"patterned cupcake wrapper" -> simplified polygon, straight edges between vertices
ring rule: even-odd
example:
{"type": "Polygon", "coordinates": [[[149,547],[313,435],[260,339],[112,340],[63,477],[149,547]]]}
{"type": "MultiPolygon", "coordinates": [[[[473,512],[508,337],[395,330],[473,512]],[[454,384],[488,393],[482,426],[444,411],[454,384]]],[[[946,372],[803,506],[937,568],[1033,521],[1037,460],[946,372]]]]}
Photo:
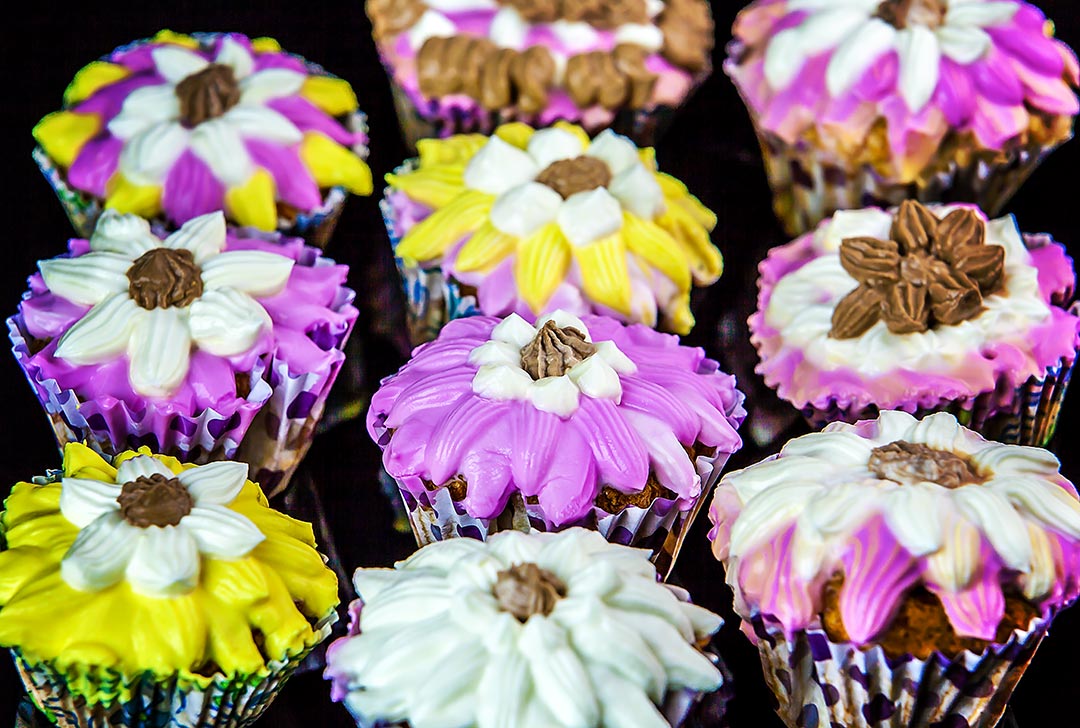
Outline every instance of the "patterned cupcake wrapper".
{"type": "MultiPolygon", "coordinates": [[[[1003,400],[1000,390],[984,393],[971,400],[957,400],[943,401],[936,407],[915,409],[914,414],[920,418],[935,412],[948,412],[956,416],[960,423],[989,439],[1011,444],[1047,447],[1054,436],[1058,419],[1075,363],[1074,359],[1061,361],[1048,369],[1042,377],[1032,377],[1022,385],[1015,388],[1011,397],[1003,400]]],[[[843,421],[852,423],[877,417],[878,407],[857,408],[842,407],[834,401],[828,408],[807,407],[802,412],[811,427],[817,431],[832,422],[843,421]]]]}
{"type": "Polygon", "coordinates": [[[1047,146],[1029,144],[1004,151],[970,151],[966,165],[955,161],[937,163],[941,169],[927,179],[912,183],[902,183],[882,175],[869,164],[856,164],[833,152],[802,142],[793,145],[757,129],[767,175],[774,194],[774,210],[788,234],[794,237],[812,230],[822,221],[838,210],[862,208],[868,206],[892,207],[907,199],[916,199],[922,202],[973,202],[994,218],[1045,157],[1061,143],[1047,146]]]}
{"type": "Polygon", "coordinates": [[[832,643],[822,631],[811,630],[798,633],[790,643],[779,631],[764,625],[758,617],[753,623],[766,680],[779,702],[778,713],[789,728],[815,728],[838,724],[850,728],[994,728],[1005,711],[1007,702],[1046,633],[1049,621],[1037,617],[1027,631],[1016,630],[1005,644],[992,646],[979,655],[967,651],[951,660],[937,653],[924,661],[910,655],[891,660],[878,645],[864,651],[851,644],[832,643]]]}
{"type": "MultiPolygon", "coordinates": [[[[664,580],[670,574],[690,527],[704,502],[704,497],[715,485],[730,455],[724,452],[715,457],[697,456],[696,465],[702,484],[702,494],[688,510],[679,510],[675,501],[657,498],[646,508],[629,506],[618,513],[609,513],[596,506],[584,519],[563,527],[578,526],[596,530],[610,542],[648,549],[659,574],[664,580]]],[[[489,535],[506,530],[549,530],[538,505],[528,503],[518,494],[512,496],[505,509],[498,517],[491,519],[476,518],[465,512],[461,504],[454,501],[448,488],[438,488],[417,499],[400,483],[399,490],[414,535],[420,547],[457,536],[485,540],[489,535]]]]}

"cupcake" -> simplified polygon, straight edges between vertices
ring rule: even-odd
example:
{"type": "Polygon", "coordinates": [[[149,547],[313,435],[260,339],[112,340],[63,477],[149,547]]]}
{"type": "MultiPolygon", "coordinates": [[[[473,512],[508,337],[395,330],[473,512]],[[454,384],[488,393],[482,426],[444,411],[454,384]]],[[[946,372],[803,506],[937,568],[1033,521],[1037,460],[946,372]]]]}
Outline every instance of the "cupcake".
{"type": "Polygon", "coordinates": [[[607,130],[591,141],[582,128],[565,124],[539,131],[518,123],[498,127],[494,136],[468,135],[421,142],[419,156],[390,176],[382,210],[406,288],[411,334],[416,344],[432,339],[447,320],[479,312],[496,317],[515,313],[530,321],[559,309],[579,315],[598,313],[682,334],[688,333],[695,322],[689,304],[691,287],[712,285],[722,273],[722,257],[709,238],[717,219],[677,180],[658,171],[652,148],[640,149],[626,138],[607,130]]]}
{"type": "Polygon", "coordinates": [[[875,420],[836,424],[788,442],[776,457],[727,475],[717,487],[710,510],[714,555],[723,562],[737,612],[752,628],[769,684],[779,701],[778,712],[790,728],[829,724],[873,727],[994,726],[1056,613],[1080,595],[1080,500],[1073,485],[1060,474],[1058,460],[1046,450],[989,442],[944,412],[920,420],[900,411],[885,411],[875,420]]]}
{"type": "Polygon", "coordinates": [[[1037,8],[1019,0],[866,0],[837,3],[796,0],[757,0],[739,14],[725,67],[744,99],[759,137],[777,214],[790,235],[803,234],[838,209],[897,205],[903,200],[972,202],[996,216],[1044,156],[1071,137],[1074,117],[1080,109],[1075,92],[1080,71],[1074,52],[1053,37],[1053,26],[1037,8]]]}
{"type": "Polygon", "coordinates": [[[142,217],[106,210],[90,240],[71,240],[68,255],[40,262],[15,316],[7,320],[14,354],[51,421],[60,444],[85,441],[101,452],[114,455],[143,445],[186,462],[239,458],[249,464],[267,492],[279,492],[309,447],[329,390],[345,359],[342,349],[359,312],[352,304],[355,293],[344,285],[347,271],[298,239],[228,229],[221,211],[197,217],[166,238],[159,237],[142,217]]]}
{"type": "Polygon", "coordinates": [[[1071,258],[1047,235],[1021,235],[1012,216],[990,221],[978,209],[968,206],[927,206],[907,200],[892,212],[874,208],[837,213],[812,233],[771,251],[760,267],[758,308],[748,322],[760,359],[757,370],[782,398],[801,410],[816,429],[835,419],[850,422],[874,417],[879,410],[896,409],[921,413],[949,410],[966,425],[993,439],[1042,447],[1051,439],[1076,354],[1079,319],[1066,308],[1073,294],[1075,275],[1071,258]]]}
{"type": "Polygon", "coordinates": [[[719,616],[689,603],[686,591],[659,583],[645,552],[605,542],[597,533],[572,528],[562,534],[501,532],[486,543],[461,539],[428,545],[393,569],[356,569],[354,581],[360,599],[352,604],[350,635],[334,642],[329,649],[326,676],[333,681],[332,698],[345,703],[361,727],[457,728],[521,726],[599,728],[606,726],[633,727],[680,726],[699,695],[721,686],[721,674],[699,647],[723,624],[719,616]]]}
{"type": "Polygon", "coordinates": [[[479,316],[451,321],[436,340],[415,350],[413,358],[373,396],[367,422],[370,435],[382,447],[384,469],[397,482],[419,545],[456,536],[481,537],[507,529],[554,531],[577,525],[597,529],[607,540],[649,548],[664,575],[674,560],[707,486],[741,444],[736,429],[746,415],[734,381],[699,349],[679,345],[677,338],[638,325],[627,327],[605,316],[573,316],[560,310],[532,325],[514,313],[505,319],[479,316]]]}
{"type": "Polygon", "coordinates": [[[223,209],[234,224],[302,236],[318,248],[327,244],[348,193],[367,195],[372,191],[371,173],[363,160],[367,154],[366,123],[350,85],[299,57],[285,53],[273,38],[254,39],[233,33],[190,36],[163,31],[151,39],[136,42],[82,68],[64,93],[64,108],[43,118],[34,129],[36,161],[57,193],[79,235],[89,237],[103,208],[135,214],[175,227],[201,215],[223,209]]]}
{"type": "Polygon", "coordinates": [[[652,144],[676,110],[710,72],[714,37],[710,5],[704,0],[630,0],[626,2],[533,2],[510,0],[367,0],[366,6],[379,52],[389,76],[406,142],[415,147],[417,140],[466,132],[491,133],[497,125],[516,120],[541,128],[561,119],[583,125],[593,134],[609,126],[646,144],[652,144]]]}
{"type": "Polygon", "coordinates": [[[266,709],[302,659],[327,637],[336,618],[337,580],[316,549],[311,526],[271,509],[258,485],[247,480],[248,466],[233,461],[189,466],[144,448],[108,460],[80,443],[66,446],[62,471],[16,485],[4,503],[0,601],[0,645],[10,649],[23,682],[38,708],[61,728],[120,726],[178,726],[184,728],[237,728],[253,723],[266,709]]]}

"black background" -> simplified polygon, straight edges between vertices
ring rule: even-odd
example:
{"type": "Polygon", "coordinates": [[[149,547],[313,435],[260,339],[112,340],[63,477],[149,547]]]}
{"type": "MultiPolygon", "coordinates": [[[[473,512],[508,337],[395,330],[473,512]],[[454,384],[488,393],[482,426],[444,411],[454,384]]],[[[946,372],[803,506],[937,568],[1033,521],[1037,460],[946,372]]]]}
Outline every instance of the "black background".
{"type": "MultiPolygon", "coordinates": [[[[22,3],[18,15],[6,13],[0,53],[5,55],[0,93],[3,205],[0,232],[0,313],[13,313],[36,260],[61,253],[71,230],[61,208],[30,158],[32,124],[60,105],[63,90],[79,67],[125,43],[166,27],[178,31],[232,31],[277,37],[285,49],[303,55],[352,82],[371,123],[371,164],[378,180],[407,156],[360,0],[263,0],[257,3],[223,0],[216,2],[107,2],[69,7],[43,2],[22,3]]],[[[752,303],[755,266],[769,247],[786,241],[772,217],[769,194],[747,116],[731,84],[718,70],[686,107],[657,148],[662,168],[682,179],[720,218],[713,238],[726,256],[727,272],[699,302],[699,325],[691,339],[736,371],[736,345],[745,338],[744,318],[752,303]],[[720,325],[722,313],[731,311],[727,327],[720,325]]],[[[304,467],[320,493],[345,567],[387,565],[411,552],[412,538],[393,532],[391,511],[376,482],[379,455],[359,422],[333,428],[315,441],[304,467]]],[[[351,285],[360,292],[361,314],[356,333],[363,347],[369,387],[404,361],[393,341],[402,324],[397,283],[390,274],[388,246],[374,199],[352,198],[329,249],[331,256],[352,266],[351,285]]],[[[1080,608],[1061,614],[1011,702],[1019,727],[1080,726],[1076,697],[1079,688],[1080,608]]],[[[59,464],[52,435],[39,406],[10,355],[0,358],[0,480],[11,484],[59,464]]],[[[1076,177],[1080,156],[1080,142],[1072,142],[1053,154],[1010,205],[1024,231],[1047,231],[1070,246],[1074,256],[1080,247],[1076,177]]],[[[737,728],[778,727],[753,649],[730,618],[719,643],[735,677],[736,696],[730,717],[737,728]]],[[[350,726],[348,713],[328,700],[328,687],[316,672],[295,677],[259,724],[265,726],[350,726]]],[[[704,516],[689,536],[675,575],[702,604],[728,615],[731,604],[719,564],[709,556],[704,516]]],[[[1073,444],[1080,413],[1066,405],[1055,448],[1072,480],[1080,479],[1080,455],[1073,444]]],[[[1058,24],[1058,36],[1080,46],[1080,11],[1068,0],[1043,0],[1042,6],[1058,24]]],[[[9,661],[0,661],[0,728],[12,720],[21,687],[9,661]]],[[[715,3],[720,57],[739,3],[715,3]]],[[[771,402],[758,383],[746,377],[751,409],[771,402]]],[[[749,445],[731,461],[741,467],[770,452],[749,445]]]]}

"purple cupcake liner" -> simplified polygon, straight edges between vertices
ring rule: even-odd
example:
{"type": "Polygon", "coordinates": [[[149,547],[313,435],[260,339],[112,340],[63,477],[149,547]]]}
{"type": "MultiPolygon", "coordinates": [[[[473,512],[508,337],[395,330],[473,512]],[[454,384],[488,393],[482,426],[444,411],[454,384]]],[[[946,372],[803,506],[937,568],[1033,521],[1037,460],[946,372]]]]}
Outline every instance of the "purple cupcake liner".
{"type": "Polygon", "coordinates": [[[848,728],[992,728],[997,724],[1016,685],[1026,669],[1048,629],[1050,619],[1035,618],[1027,631],[1016,630],[1006,643],[992,646],[979,655],[966,651],[951,660],[937,652],[924,661],[910,655],[891,660],[878,645],[864,651],[851,643],[835,644],[820,630],[799,631],[790,642],[777,627],[768,626],[758,616],[753,623],[766,680],[779,702],[777,713],[789,728],[839,725],[848,728]]]}

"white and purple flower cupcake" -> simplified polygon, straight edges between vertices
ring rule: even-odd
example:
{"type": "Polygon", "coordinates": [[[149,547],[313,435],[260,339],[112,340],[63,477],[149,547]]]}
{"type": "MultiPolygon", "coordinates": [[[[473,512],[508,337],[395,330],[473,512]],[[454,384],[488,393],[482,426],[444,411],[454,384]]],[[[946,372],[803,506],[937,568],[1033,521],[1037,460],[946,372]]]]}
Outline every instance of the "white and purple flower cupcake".
{"type": "Polygon", "coordinates": [[[322,248],[329,239],[348,192],[367,195],[372,191],[371,173],[363,160],[367,154],[366,123],[350,85],[299,57],[284,52],[273,38],[250,39],[237,33],[189,36],[163,31],[153,38],[125,46],[81,69],[64,94],[64,110],[47,115],[33,130],[39,146],[34,156],[63,203],[78,233],[89,238],[101,209],[113,209],[176,226],[211,211],[224,210],[230,222],[267,231],[279,230],[302,237],[322,248]]]}
{"type": "Polygon", "coordinates": [[[1072,136],[1073,119],[1080,108],[1074,91],[1080,72],[1075,54],[1053,36],[1053,26],[1037,8],[1019,0],[756,0],[738,16],[726,68],[746,102],[759,135],[778,215],[790,234],[802,234],[838,209],[896,205],[903,200],[972,202],[996,215],[1044,156],[1072,136]]]}
{"type": "Polygon", "coordinates": [[[839,423],[787,443],[776,457],[723,477],[710,508],[713,549],[735,594],[735,609],[760,651],[767,681],[779,700],[778,712],[790,728],[832,724],[885,728],[995,726],[1055,614],[1080,596],[1080,499],[1074,486],[1060,474],[1058,461],[1048,450],[989,442],[942,412],[918,420],[904,412],[884,411],[879,418],[854,425],[839,423]]]}
{"type": "Polygon", "coordinates": [[[375,393],[368,416],[369,433],[383,449],[383,465],[398,484],[420,545],[454,536],[486,537],[489,533],[510,529],[560,530],[577,524],[599,530],[608,540],[650,548],[665,574],[698,508],[704,489],[742,443],[736,431],[745,414],[733,377],[722,373],[701,349],[680,346],[676,337],[601,316],[574,317],[561,311],[541,318],[535,327],[514,314],[504,320],[479,316],[451,321],[436,340],[417,349],[410,361],[375,393]]]}
{"type": "Polygon", "coordinates": [[[709,4],[703,0],[629,0],[621,2],[536,2],[529,0],[368,0],[366,6],[381,57],[390,77],[405,137],[413,147],[419,139],[469,132],[490,133],[498,124],[520,120],[539,128],[560,120],[581,124],[592,134],[609,127],[650,145],[674,112],[711,71],[713,24],[709,4]]]}
{"type": "Polygon", "coordinates": [[[836,419],[850,422],[874,417],[879,410],[900,409],[910,412],[952,411],[966,425],[996,440],[1043,446],[1051,439],[1076,355],[1080,319],[1068,310],[1075,284],[1074,265],[1062,246],[1045,235],[1021,235],[1012,216],[989,221],[971,206],[927,207],[909,200],[892,212],[874,208],[839,212],[812,233],[771,251],[760,266],[758,309],[749,320],[752,341],[761,359],[757,369],[768,385],[805,414],[816,428],[836,419]]]}
{"type": "Polygon", "coordinates": [[[16,358],[50,418],[59,442],[86,441],[103,453],[114,454],[143,445],[186,462],[237,458],[246,461],[269,494],[281,489],[309,447],[329,390],[345,358],[342,349],[359,313],[352,303],[355,293],[344,285],[348,271],[297,239],[227,229],[222,212],[196,217],[162,240],[141,217],[105,211],[90,240],[72,239],[67,255],[40,262],[16,315],[7,321],[16,358]]]}

